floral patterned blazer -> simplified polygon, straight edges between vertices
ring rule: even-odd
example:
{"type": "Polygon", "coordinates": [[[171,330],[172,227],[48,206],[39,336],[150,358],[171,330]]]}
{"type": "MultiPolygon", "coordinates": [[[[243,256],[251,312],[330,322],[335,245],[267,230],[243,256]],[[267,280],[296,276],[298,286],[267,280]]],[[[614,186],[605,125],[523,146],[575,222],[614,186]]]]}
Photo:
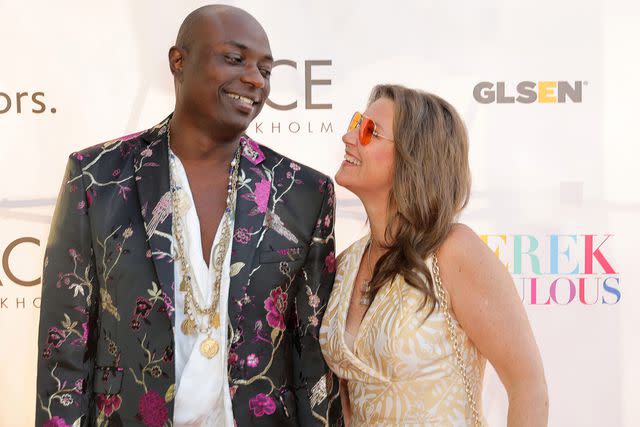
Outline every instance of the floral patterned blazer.
{"type": "MultiPolygon", "coordinates": [[[[171,248],[172,218],[168,160],[167,119],[151,129],[71,154],[53,218],[45,256],[40,319],[36,414],[36,426],[171,426],[175,388],[174,347],[174,267],[171,248]]],[[[319,329],[335,275],[334,222],[335,195],[330,179],[242,136],[243,154],[241,158],[231,264],[231,280],[228,307],[229,319],[228,377],[236,426],[295,426],[342,425],[342,419],[337,378],[330,372],[322,356],[318,341],[319,329]]]]}

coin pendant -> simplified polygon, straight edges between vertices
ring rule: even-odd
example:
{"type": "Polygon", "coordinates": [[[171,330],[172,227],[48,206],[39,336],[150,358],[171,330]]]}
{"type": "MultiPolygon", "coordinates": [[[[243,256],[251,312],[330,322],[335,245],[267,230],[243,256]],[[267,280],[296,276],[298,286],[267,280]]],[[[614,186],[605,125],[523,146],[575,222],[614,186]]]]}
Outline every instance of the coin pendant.
{"type": "Polygon", "coordinates": [[[201,343],[200,347],[200,351],[202,355],[209,359],[213,358],[217,354],[219,350],[219,344],[215,340],[211,338],[207,338],[201,343]]]}
{"type": "Polygon", "coordinates": [[[191,319],[187,318],[182,322],[181,327],[182,333],[187,336],[194,335],[196,330],[196,326],[195,322],[191,319]]]}

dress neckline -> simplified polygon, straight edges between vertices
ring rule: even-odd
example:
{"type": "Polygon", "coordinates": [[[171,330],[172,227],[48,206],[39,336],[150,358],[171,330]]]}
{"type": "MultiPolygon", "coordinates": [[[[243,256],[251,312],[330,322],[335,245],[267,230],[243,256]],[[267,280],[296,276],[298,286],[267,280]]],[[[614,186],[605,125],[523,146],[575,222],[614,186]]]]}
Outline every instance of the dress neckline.
{"type": "Polygon", "coordinates": [[[381,288],[375,296],[360,322],[357,328],[353,333],[347,330],[347,319],[348,313],[355,289],[355,280],[363,259],[367,244],[370,238],[370,234],[368,234],[355,243],[350,256],[354,257],[354,268],[348,268],[343,280],[343,292],[340,304],[341,322],[340,326],[341,334],[341,343],[354,359],[361,361],[357,354],[358,346],[364,333],[370,325],[372,318],[379,309],[380,301],[389,293],[391,286],[388,284],[381,288]],[[353,348],[349,347],[346,342],[346,334],[352,335],[353,339],[353,348]]]}

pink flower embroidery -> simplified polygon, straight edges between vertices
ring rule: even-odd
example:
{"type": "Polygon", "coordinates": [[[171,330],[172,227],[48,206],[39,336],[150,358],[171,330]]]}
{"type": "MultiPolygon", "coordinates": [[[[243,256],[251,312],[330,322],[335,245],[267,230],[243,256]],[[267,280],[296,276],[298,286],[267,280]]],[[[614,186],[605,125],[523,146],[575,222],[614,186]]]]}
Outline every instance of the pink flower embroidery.
{"type": "Polygon", "coordinates": [[[295,171],[300,171],[300,166],[293,162],[290,163],[290,168],[294,170],[295,171]]]}
{"type": "Polygon", "coordinates": [[[123,235],[123,237],[126,239],[130,238],[133,234],[133,229],[132,227],[128,227],[124,230],[123,235]]]}
{"type": "Polygon", "coordinates": [[[246,228],[238,228],[235,233],[234,236],[234,240],[239,243],[244,244],[248,244],[251,239],[251,231],[246,228]]]}
{"type": "Polygon", "coordinates": [[[231,352],[228,357],[228,364],[232,366],[235,366],[239,359],[239,357],[237,353],[233,352],[231,352]]]}
{"type": "Polygon", "coordinates": [[[71,427],[64,419],[57,416],[55,416],[43,424],[43,427],[71,427]]]}
{"type": "Polygon", "coordinates": [[[165,399],[153,390],[151,390],[140,397],[139,404],[139,414],[144,424],[150,427],[162,427],[168,419],[168,412],[165,406],[165,399]]]}
{"type": "Polygon", "coordinates": [[[334,273],[336,269],[336,263],[335,252],[332,251],[326,256],[325,261],[325,270],[329,273],[334,273]]]}
{"type": "Polygon", "coordinates": [[[97,405],[99,410],[104,413],[106,417],[109,417],[116,411],[120,408],[122,402],[122,398],[118,394],[110,395],[101,393],[97,395],[97,405]]]}
{"type": "Polygon", "coordinates": [[[274,400],[270,397],[262,393],[260,393],[249,401],[249,409],[253,412],[256,417],[260,417],[266,414],[269,415],[274,414],[276,407],[274,400]]]}
{"type": "Polygon", "coordinates": [[[264,305],[265,309],[268,311],[267,316],[267,323],[273,328],[284,330],[286,329],[283,315],[287,306],[287,295],[280,286],[270,292],[270,297],[265,300],[264,305]]]}
{"type": "Polygon", "coordinates": [[[72,403],[73,405],[73,398],[70,394],[66,393],[60,396],[60,403],[64,406],[70,406],[72,403]]]}
{"type": "Polygon", "coordinates": [[[312,326],[317,327],[319,323],[319,319],[314,315],[308,317],[309,322],[312,326]]]}
{"type": "Polygon", "coordinates": [[[309,306],[311,306],[313,308],[317,308],[320,304],[320,299],[317,295],[313,294],[311,295],[309,295],[309,306]]]}
{"type": "Polygon", "coordinates": [[[254,195],[255,195],[255,202],[257,206],[259,212],[266,213],[268,204],[270,191],[271,187],[271,182],[263,178],[260,182],[256,183],[254,195]]]}
{"type": "Polygon", "coordinates": [[[163,300],[168,316],[170,316],[175,310],[172,304],[172,300],[171,299],[167,294],[163,293],[163,300]]]}
{"type": "Polygon", "coordinates": [[[259,362],[259,357],[252,353],[247,356],[247,365],[250,367],[254,368],[258,366],[259,362]]]}
{"type": "Polygon", "coordinates": [[[330,215],[327,214],[324,219],[324,225],[325,227],[329,227],[331,223],[331,219],[330,215]]]}
{"type": "Polygon", "coordinates": [[[140,153],[143,158],[150,157],[151,157],[153,153],[152,149],[148,148],[146,148],[140,153]]]}

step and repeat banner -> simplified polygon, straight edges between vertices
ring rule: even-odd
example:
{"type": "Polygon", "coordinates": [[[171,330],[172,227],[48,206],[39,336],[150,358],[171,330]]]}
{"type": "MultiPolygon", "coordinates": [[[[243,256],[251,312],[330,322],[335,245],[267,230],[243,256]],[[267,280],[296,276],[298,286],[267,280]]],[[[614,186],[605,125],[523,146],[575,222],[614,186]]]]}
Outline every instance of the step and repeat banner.
{"type": "MultiPolygon", "coordinates": [[[[549,389],[551,426],[640,426],[640,285],[640,225],[640,182],[638,120],[640,61],[638,51],[640,7],[636,2],[615,0],[511,2],[497,0],[446,2],[422,1],[247,1],[228,2],[252,13],[266,28],[278,66],[273,69],[270,103],[248,129],[251,136],[276,150],[333,176],[345,153],[341,137],[353,110],[363,110],[370,90],[377,83],[394,82],[436,93],[451,102],[461,113],[469,129],[473,195],[461,221],[471,226],[509,269],[529,317],[543,357],[549,389]]],[[[21,2],[0,0],[0,43],[1,47],[0,96],[0,427],[32,426],[35,406],[36,339],[43,254],[53,209],[69,152],[149,127],[164,119],[173,107],[173,84],[166,57],[182,19],[204,1],[21,2]]],[[[365,213],[356,197],[338,187],[337,242],[340,251],[366,232],[365,213]]],[[[491,425],[506,425],[508,398],[496,374],[489,366],[484,387],[484,410],[491,425]]]]}

